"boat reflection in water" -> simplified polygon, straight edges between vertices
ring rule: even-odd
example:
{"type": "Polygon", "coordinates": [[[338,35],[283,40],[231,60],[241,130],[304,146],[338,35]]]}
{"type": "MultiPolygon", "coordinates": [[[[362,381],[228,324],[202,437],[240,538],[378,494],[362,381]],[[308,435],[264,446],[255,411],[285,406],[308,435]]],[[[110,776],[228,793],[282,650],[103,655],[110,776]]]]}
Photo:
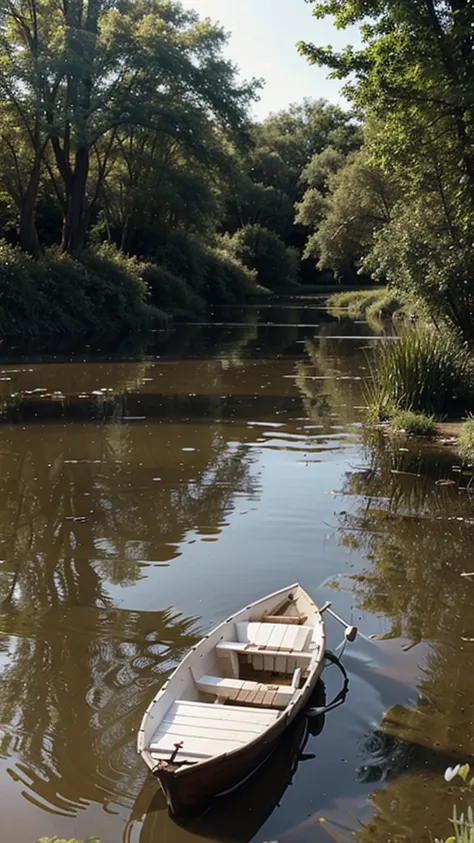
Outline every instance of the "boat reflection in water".
{"type": "MultiPolygon", "coordinates": [[[[303,713],[285,731],[273,752],[259,768],[237,788],[215,799],[212,805],[201,814],[189,817],[170,817],[165,799],[156,782],[148,777],[136,802],[125,837],[126,843],[160,843],[168,838],[175,843],[186,843],[200,838],[228,843],[247,843],[252,840],[279,804],[286,790],[291,783],[300,762],[315,758],[313,754],[305,754],[304,750],[309,736],[320,734],[324,725],[324,716],[309,718],[303,713]]],[[[311,706],[321,706],[325,704],[325,688],[321,679],[310,701],[311,706]]]]}

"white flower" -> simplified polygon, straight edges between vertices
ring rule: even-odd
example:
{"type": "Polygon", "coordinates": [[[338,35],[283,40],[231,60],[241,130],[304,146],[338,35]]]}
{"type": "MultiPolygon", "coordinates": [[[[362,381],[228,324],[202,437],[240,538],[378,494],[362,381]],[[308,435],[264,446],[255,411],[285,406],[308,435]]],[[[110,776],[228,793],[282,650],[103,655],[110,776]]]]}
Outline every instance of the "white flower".
{"type": "Polygon", "coordinates": [[[449,767],[445,770],[444,777],[447,782],[451,782],[457,775],[460,769],[461,766],[462,765],[458,764],[454,767],[449,767]]]}

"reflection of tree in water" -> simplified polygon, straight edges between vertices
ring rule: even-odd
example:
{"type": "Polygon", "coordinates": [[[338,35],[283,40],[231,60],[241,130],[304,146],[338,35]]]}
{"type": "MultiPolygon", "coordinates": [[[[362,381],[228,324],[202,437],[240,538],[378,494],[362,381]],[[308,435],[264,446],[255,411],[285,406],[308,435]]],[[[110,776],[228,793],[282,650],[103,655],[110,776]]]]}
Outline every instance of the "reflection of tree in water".
{"type": "MultiPolygon", "coordinates": [[[[408,451],[399,451],[400,442],[393,448],[380,437],[368,441],[368,467],[347,474],[342,492],[359,499],[352,510],[343,512],[341,527],[341,540],[345,546],[363,549],[372,563],[372,568],[355,587],[364,608],[387,615],[393,621],[393,634],[406,636],[416,641],[422,638],[437,638],[440,628],[451,628],[453,621],[471,596],[471,583],[460,576],[474,561],[472,542],[472,503],[466,491],[459,491],[459,485],[465,485],[466,477],[452,473],[453,457],[449,452],[433,455],[420,453],[415,446],[408,451]]],[[[469,618],[463,614],[464,636],[473,631],[469,618]]]]}
{"type": "Polygon", "coordinates": [[[157,550],[166,562],[174,555],[172,547],[182,541],[187,530],[201,527],[214,532],[219,530],[236,494],[252,494],[256,486],[249,473],[250,458],[243,447],[231,449],[222,431],[205,425],[199,432],[199,454],[193,454],[193,460],[185,461],[181,443],[172,426],[165,425],[159,441],[167,460],[163,471],[159,466],[165,456],[150,454],[150,444],[143,430],[122,425],[111,425],[81,430],[65,426],[58,437],[39,428],[1,430],[0,479],[0,534],[5,560],[0,569],[0,592],[3,608],[22,609],[28,606],[51,607],[64,604],[97,605],[103,603],[101,574],[118,583],[136,579],[140,574],[139,560],[146,561],[150,549],[157,550]],[[158,470],[163,477],[154,479],[158,470]]]}
{"type": "Polygon", "coordinates": [[[23,616],[17,621],[7,614],[0,622],[2,634],[11,635],[10,664],[3,673],[0,688],[0,721],[5,726],[0,751],[3,757],[16,756],[17,762],[9,774],[28,788],[24,795],[36,804],[57,812],[74,815],[83,800],[106,804],[110,801],[129,802],[141,786],[141,771],[133,744],[138,722],[151,696],[174,664],[196,640],[194,619],[184,618],[171,610],[145,613],[77,606],[52,610],[43,615],[23,616]]]}
{"type": "Polygon", "coordinates": [[[297,378],[296,382],[302,394],[305,408],[310,418],[327,417],[336,413],[344,423],[352,423],[354,419],[354,408],[363,405],[363,384],[367,374],[367,364],[362,341],[359,347],[355,345],[354,340],[346,340],[341,337],[336,338],[326,336],[330,326],[324,326],[317,338],[306,340],[304,346],[308,360],[296,363],[297,378]]]}
{"type": "Polygon", "coordinates": [[[230,445],[224,427],[204,424],[199,430],[199,448],[189,456],[174,425],[163,425],[154,450],[144,427],[113,425],[3,427],[0,432],[0,538],[3,562],[0,566],[0,633],[9,639],[8,665],[0,682],[0,721],[4,729],[1,755],[18,757],[11,774],[25,784],[27,798],[67,813],[78,810],[77,798],[103,803],[138,791],[141,770],[133,745],[137,725],[144,708],[164,676],[195,640],[196,622],[167,610],[147,613],[114,609],[106,584],[129,584],[142,576],[143,562],[170,561],[188,531],[218,533],[238,494],[253,494],[256,485],[250,474],[250,457],[244,448],[230,445]]]}
{"type": "Polygon", "coordinates": [[[412,707],[396,706],[388,712],[379,728],[369,735],[363,749],[365,758],[362,776],[367,780],[387,780],[386,790],[374,790],[372,801],[375,811],[373,821],[356,836],[359,841],[406,841],[412,843],[432,840],[430,834],[448,835],[447,818],[451,815],[453,798],[441,774],[449,763],[474,757],[474,729],[471,704],[474,694],[474,645],[465,639],[474,638],[473,585],[461,573],[474,570],[472,542],[472,504],[465,489],[466,477],[453,472],[453,454],[420,452],[414,445],[407,452],[376,437],[367,441],[368,467],[347,474],[343,492],[356,498],[352,509],[342,514],[341,535],[344,545],[364,550],[372,564],[367,574],[356,579],[355,589],[360,606],[372,612],[384,614],[392,620],[392,636],[407,636],[414,644],[424,638],[433,641],[418,687],[418,702],[412,707]]]}

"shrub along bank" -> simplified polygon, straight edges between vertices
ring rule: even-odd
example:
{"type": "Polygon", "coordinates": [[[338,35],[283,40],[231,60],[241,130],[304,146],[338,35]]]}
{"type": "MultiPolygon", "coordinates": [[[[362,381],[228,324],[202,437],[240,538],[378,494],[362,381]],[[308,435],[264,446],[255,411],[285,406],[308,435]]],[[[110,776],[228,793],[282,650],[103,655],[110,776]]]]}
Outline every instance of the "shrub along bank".
{"type": "Polygon", "coordinates": [[[172,317],[191,319],[204,314],[210,304],[237,304],[258,290],[253,273],[224,251],[201,245],[184,256],[181,251],[163,256],[160,263],[127,257],[106,244],[97,249],[84,251],[73,257],[55,249],[47,251],[38,259],[34,259],[19,249],[0,241],[0,336],[27,339],[65,335],[87,335],[99,333],[105,337],[141,330],[165,323],[172,317]]]}

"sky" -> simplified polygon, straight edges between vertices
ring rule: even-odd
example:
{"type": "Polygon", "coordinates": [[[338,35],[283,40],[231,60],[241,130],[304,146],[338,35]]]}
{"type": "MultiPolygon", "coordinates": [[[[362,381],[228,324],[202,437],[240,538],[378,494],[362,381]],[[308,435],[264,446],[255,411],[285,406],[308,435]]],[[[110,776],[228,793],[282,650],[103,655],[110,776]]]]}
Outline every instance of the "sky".
{"type": "Polygon", "coordinates": [[[296,51],[296,43],[300,40],[312,42],[320,46],[330,45],[339,48],[349,43],[358,44],[357,29],[338,31],[329,20],[320,21],[312,16],[312,7],[304,0],[180,0],[185,8],[196,10],[201,17],[208,17],[222,25],[226,31],[232,33],[226,55],[240,68],[243,79],[255,77],[264,78],[266,82],[259,101],[253,108],[254,117],[261,119],[271,113],[285,108],[292,102],[297,102],[306,97],[318,98],[322,97],[332,102],[344,104],[340,92],[341,82],[328,80],[326,70],[310,65],[296,51]]]}

